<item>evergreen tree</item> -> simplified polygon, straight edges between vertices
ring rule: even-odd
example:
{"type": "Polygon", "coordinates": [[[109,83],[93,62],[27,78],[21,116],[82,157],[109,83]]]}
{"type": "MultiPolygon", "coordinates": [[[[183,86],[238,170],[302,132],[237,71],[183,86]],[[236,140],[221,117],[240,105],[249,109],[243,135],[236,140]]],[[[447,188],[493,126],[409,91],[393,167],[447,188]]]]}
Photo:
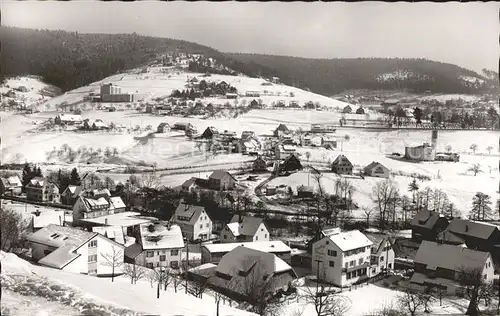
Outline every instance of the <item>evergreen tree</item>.
{"type": "Polygon", "coordinates": [[[415,195],[417,191],[418,193],[419,187],[417,183],[415,178],[414,177],[412,181],[409,185],[408,190],[410,192],[412,192],[413,196],[413,201],[415,204],[415,195]]]}
{"type": "Polygon", "coordinates": [[[33,170],[33,177],[43,177],[43,174],[40,167],[35,167],[33,170]]]}
{"type": "Polygon", "coordinates": [[[23,189],[29,183],[32,178],[33,172],[30,165],[27,163],[25,163],[22,173],[22,181],[23,189]]]}
{"type": "Polygon", "coordinates": [[[77,185],[77,186],[81,185],[81,181],[80,177],[76,168],[73,168],[71,172],[70,179],[70,184],[73,185],[77,185]]]}

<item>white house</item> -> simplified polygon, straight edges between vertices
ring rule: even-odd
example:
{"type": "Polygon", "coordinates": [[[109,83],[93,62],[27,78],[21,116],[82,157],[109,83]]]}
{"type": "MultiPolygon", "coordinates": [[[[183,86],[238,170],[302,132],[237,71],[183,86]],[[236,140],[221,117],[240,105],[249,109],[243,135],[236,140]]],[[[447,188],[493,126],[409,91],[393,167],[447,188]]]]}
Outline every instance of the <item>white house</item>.
{"type": "Polygon", "coordinates": [[[282,241],[271,241],[228,243],[206,244],[201,247],[201,264],[209,263],[216,264],[220,261],[223,256],[231,251],[237,247],[241,246],[264,252],[275,254],[279,258],[290,264],[291,259],[291,248],[282,241]]]}
{"type": "Polygon", "coordinates": [[[494,281],[494,264],[490,253],[471,249],[461,246],[444,244],[428,241],[423,241],[420,246],[415,257],[414,262],[415,271],[410,282],[413,287],[420,288],[432,285],[440,287],[448,293],[454,295],[462,291],[459,281],[460,275],[463,270],[480,271],[484,281],[488,283],[494,281]]]}
{"type": "Polygon", "coordinates": [[[372,242],[363,234],[357,230],[342,232],[338,232],[338,230],[330,230],[327,235],[313,244],[312,249],[312,272],[320,277],[318,278],[341,287],[345,287],[351,285],[356,282],[368,278],[368,270],[370,267],[372,242]]]}
{"type": "Polygon", "coordinates": [[[242,242],[246,242],[269,241],[270,237],[269,231],[264,222],[262,218],[249,216],[234,215],[230,222],[224,226],[220,233],[220,242],[223,243],[242,242]]]}
{"type": "Polygon", "coordinates": [[[49,224],[53,224],[57,225],[64,226],[65,215],[63,210],[44,210],[42,211],[38,210],[34,211],[36,212],[32,212],[32,219],[29,225],[29,229],[33,232],[35,232],[49,225],[49,224]]]}
{"type": "Polygon", "coordinates": [[[82,219],[87,219],[94,218],[111,214],[110,205],[108,201],[104,197],[100,197],[96,199],[80,196],[76,201],[73,207],[73,224],[78,225],[82,219]]]}
{"type": "Polygon", "coordinates": [[[210,239],[212,232],[213,223],[210,218],[206,212],[204,207],[200,206],[190,205],[181,202],[177,208],[171,219],[171,221],[179,226],[185,238],[192,240],[198,239],[205,240],[210,239]]]}
{"type": "Polygon", "coordinates": [[[181,261],[181,254],[184,247],[184,243],[182,233],[180,227],[176,225],[165,225],[157,222],[148,224],[141,224],[138,238],[136,243],[126,248],[126,261],[150,268],[161,267],[169,267],[174,269],[178,268],[181,261]]]}
{"type": "Polygon", "coordinates": [[[114,269],[114,274],[121,274],[124,260],[124,246],[121,245],[97,233],[93,233],[81,230],[71,227],[67,227],[51,224],[31,234],[26,238],[30,243],[32,254],[32,258],[40,264],[65,271],[84,274],[102,276],[108,276],[112,274],[114,269]]]}
{"type": "Polygon", "coordinates": [[[385,271],[394,269],[395,254],[392,243],[386,236],[382,238],[377,240],[372,239],[373,243],[371,250],[370,268],[368,272],[368,277],[373,277],[385,271]]]}

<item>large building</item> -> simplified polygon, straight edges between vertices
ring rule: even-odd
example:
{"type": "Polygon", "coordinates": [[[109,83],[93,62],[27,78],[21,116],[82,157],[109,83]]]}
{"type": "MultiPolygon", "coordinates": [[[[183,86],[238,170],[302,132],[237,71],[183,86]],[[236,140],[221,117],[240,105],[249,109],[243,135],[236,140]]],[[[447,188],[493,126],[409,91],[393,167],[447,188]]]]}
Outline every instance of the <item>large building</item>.
{"type": "Polygon", "coordinates": [[[135,94],[126,93],[122,93],[121,88],[111,83],[105,84],[101,86],[100,92],[101,96],[101,102],[131,102],[140,101],[140,96],[135,94]]]}
{"type": "Polygon", "coordinates": [[[213,226],[212,222],[210,218],[206,212],[203,206],[190,205],[183,202],[180,202],[178,206],[173,215],[171,221],[179,226],[181,230],[184,237],[189,240],[194,240],[198,239],[205,240],[210,239],[211,237],[213,226]]]}
{"type": "Polygon", "coordinates": [[[228,243],[206,244],[201,247],[201,264],[209,263],[216,264],[220,261],[223,256],[239,246],[241,246],[265,252],[274,254],[289,264],[291,260],[291,248],[282,241],[261,241],[257,242],[250,242],[228,243]]]}
{"type": "Polygon", "coordinates": [[[40,177],[32,178],[25,188],[26,192],[27,200],[33,201],[55,203],[60,203],[60,196],[59,189],[56,184],[50,182],[46,179],[40,177]]]}
{"type": "Polygon", "coordinates": [[[109,276],[112,274],[121,274],[124,260],[124,247],[98,233],[93,233],[70,227],[67,227],[51,224],[26,237],[31,247],[33,260],[42,265],[47,266],[65,271],[84,274],[102,276],[109,276]]]}
{"type": "Polygon", "coordinates": [[[428,161],[434,161],[436,157],[436,152],[434,147],[427,143],[423,143],[425,144],[413,147],[408,147],[410,146],[405,147],[405,155],[404,157],[409,160],[428,161]]]}

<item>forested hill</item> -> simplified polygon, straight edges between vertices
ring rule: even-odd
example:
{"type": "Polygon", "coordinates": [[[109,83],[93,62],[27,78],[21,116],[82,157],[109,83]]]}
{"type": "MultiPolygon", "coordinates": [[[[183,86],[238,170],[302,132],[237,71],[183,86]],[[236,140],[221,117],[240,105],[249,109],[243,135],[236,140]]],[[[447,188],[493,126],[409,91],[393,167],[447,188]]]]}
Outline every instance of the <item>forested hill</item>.
{"type": "Polygon", "coordinates": [[[2,68],[1,75],[5,77],[28,74],[41,76],[45,82],[59,87],[66,91],[100,80],[117,72],[143,65],[160,53],[177,50],[189,53],[200,53],[214,55],[221,54],[211,48],[194,43],[174,39],[150,37],[133,34],[81,34],[74,32],[47,30],[38,30],[9,27],[0,27],[0,37],[2,41],[2,51],[0,57],[2,68]]]}
{"type": "MultiPolygon", "coordinates": [[[[422,59],[312,59],[265,55],[222,53],[209,47],[186,41],[129,34],[82,34],[75,32],[25,29],[10,27],[0,27],[1,49],[0,60],[1,66],[0,81],[5,77],[20,75],[37,75],[42,77],[45,82],[68,91],[103,79],[118,72],[145,65],[160,53],[177,50],[184,53],[201,54],[214,59],[219,63],[237,73],[242,73],[252,77],[279,77],[283,83],[309,89],[313,92],[326,95],[330,95],[352,89],[406,89],[418,92],[430,91],[440,93],[472,93],[481,92],[493,88],[498,89],[498,73],[490,72],[483,76],[471,71],[449,64],[434,62],[422,59]]],[[[190,65],[190,69],[202,69],[197,65],[190,65]]]]}
{"type": "MultiPolygon", "coordinates": [[[[495,81],[493,72],[486,71],[485,75],[450,64],[421,59],[370,58],[336,59],[313,59],[283,56],[248,54],[226,53],[225,56],[230,59],[246,63],[251,63],[259,65],[266,69],[272,69],[274,75],[280,78],[283,83],[307,88],[316,93],[330,95],[353,89],[407,89],[414,92],[422,92],[429,91],[437,93],[475,93],[489,91],[498,89],[498,73],[495,81]]],[[[256,68],[253,75],[269,76],[270,75],[256,68]]]]}

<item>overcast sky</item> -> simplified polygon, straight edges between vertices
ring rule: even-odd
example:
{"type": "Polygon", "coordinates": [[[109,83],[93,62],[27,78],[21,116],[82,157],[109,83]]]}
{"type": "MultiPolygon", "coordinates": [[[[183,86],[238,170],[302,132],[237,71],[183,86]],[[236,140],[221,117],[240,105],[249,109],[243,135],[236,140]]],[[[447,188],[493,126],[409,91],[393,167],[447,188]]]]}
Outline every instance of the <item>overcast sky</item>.
{"type": "Polygon", "coordinates": [[[248,3],[228,2],[219,3],[201,2],[122,2],[72,1],[68,2],[50,1],[3,1],[0,4],[3,25],[31,28],[60,29],[85,33],[133,33],[186,40],[206,45],[225,52],[246,52],[318,58],[353,57],[419,57],[456,64],[477,71],[486,68],[498,71],[499,53],[499,4],[494,2],[486,3],[385,3],[381,2],[341,3],[286,3],[280,2],[262,3],[252,2],[248,3]]]}

